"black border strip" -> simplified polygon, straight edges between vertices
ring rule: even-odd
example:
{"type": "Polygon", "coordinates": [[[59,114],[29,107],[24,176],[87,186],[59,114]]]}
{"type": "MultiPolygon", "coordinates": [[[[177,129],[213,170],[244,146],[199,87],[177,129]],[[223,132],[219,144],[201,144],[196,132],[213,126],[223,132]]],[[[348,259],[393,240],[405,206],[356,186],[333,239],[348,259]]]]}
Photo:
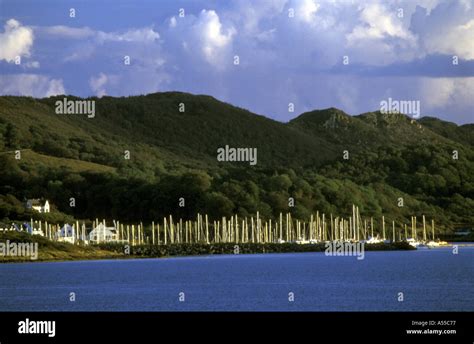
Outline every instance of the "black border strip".
{"type": "Polygon", "coordinates": [[[362,342],[443,343],[474,343],[474,312],[330,312],[311,313],[307,312],[238,312],[61,312],[0,312],[0,344],[19,343],[38,343],[97,342],[101,340],[109,343],[130,341],[131,343],[168,342],[188,340],[197,341],[215,341],[220,343],[228,341],[253,342],[258,339],[267,343],[274,339],[280,342],[287,338],[292,342],[297,339],[309,339],[313,342],[362,342]],[[56,335],[52,339],[45,334],[18,334],[18,323],[27,319],[41,321],[55,320],[56,335]],[[456,334],[407,334],[407,330],[428,329],[456,330],[456,334]],[[412,321],[435,321],[431,326],[414,325],[412,321]],[[455,321],[455,324],[440,325],[439,321],[455,321]]]}

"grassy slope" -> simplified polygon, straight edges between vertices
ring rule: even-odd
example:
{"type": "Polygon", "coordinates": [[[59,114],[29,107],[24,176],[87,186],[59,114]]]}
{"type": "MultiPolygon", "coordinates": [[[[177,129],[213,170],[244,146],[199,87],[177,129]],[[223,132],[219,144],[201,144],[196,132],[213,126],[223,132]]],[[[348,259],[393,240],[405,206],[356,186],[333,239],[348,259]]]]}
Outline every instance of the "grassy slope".
{"type": "MultiPolygon", "coordinates": [[[[25,233],[21,233],[13,231],[7,232],[0,232],[0,243],[6,243],[6,241],[20,243],[38,243],[38,257],[37,261],[64,260],[93,259],[116,258],[124,258],[121,254],[114,252],[89,246],[85,247],[64,243],[52,242],[40,236],[32,236],[25,233]]],[[[0,262],[30,262],[32,261],[30,257],[22,257],[0,256],[0,262]]]]}
{"type": "MultiPolygon", "coordinates": [[[[30,149],[21,150],[21,159],[20,166],[28,170],[32,170],[40,166],[47,169],[56,168],[65,168],[72,172],[78,173],[81,172],[91,171],[102,173],[115,173],[116,169],[113,167],[81,160],[55,157],[42,154],[35,152],[30,149]]],[[[7,154],[11,152],[0,153],[1,154],[7,154]]]]}
{"type": "MultiPolygon", "coordinates": [[[[51,104],[52,99],[41,100],[25,97],[18,97],[2,96],[0,100],[0,126],[12,123],[17,132],[18,142],[17,146],[22,150],[29,149],[43,154],[42,162],[48,164],[55,164],[54,160],[47,162],[46,155],[107,165],[111,167],[126,167],[127,163],[123,158],[125,150],[129,150],[133,156],[135,166],[142,169],[151,168],[164,168],[165,162],[168,167],[189,163],[198,167],[202,164],[196,159],[189,158],[184,160],[178,155],[156,146],[151,146],[142,140],[142,135],[133,136],[124,133],[124,129],[118,128],[113,118],[106,120],[98,116],[94,119],[89,119],[85,116],[63,115],[54,114],[54,102],[51,104]]],[[[100,172],[105,168],[97,166],[100,172]]],[[[3,147],[3,151],[9,150],[3,147]]]]}

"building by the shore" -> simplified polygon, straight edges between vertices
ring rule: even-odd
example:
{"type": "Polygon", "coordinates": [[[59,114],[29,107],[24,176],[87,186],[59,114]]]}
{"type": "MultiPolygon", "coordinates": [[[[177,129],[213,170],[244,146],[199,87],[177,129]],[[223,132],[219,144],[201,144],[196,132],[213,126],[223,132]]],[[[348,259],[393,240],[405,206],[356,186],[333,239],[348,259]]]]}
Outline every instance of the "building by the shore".
{"type": "Polygon", "coordinates": [[[39,199],[28,199],[26,202],[26,208],[28,209],[32,209],[40,213],[49,213],[50,211],[50,205],[48,200],[43,201],[39,199]]]}
{"type": "Polygon", "coordinates": [[[76,237],[76,231],[73,225],[66,224],[57,232],[56,236],[56,240],[59,242],[67,242],[73,244],[75,244],[77,238],[76,237]]]}
{"type": "Polygon", "coordinates": [[[114,242],[118,241],[118,232],[116,228],[114,227],[108,227],[103,223],[99,223],[89,234],[89,242],[93,244],[100,243],[105,243],[114,242]]]}

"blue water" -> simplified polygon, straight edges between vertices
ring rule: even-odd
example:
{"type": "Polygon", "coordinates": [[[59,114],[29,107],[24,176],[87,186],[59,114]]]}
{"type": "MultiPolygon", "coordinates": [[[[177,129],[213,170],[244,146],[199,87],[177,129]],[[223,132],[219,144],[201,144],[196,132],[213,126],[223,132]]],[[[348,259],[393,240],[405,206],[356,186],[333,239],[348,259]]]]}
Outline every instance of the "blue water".
{"type": "Polygon", "coordinates": [[[474,311],[474,247],[459,247],[459,255],[454,255],[451,248],[426,249],[417,251],[365,252],[365,260],[358,260],[354,257],[329,257],[321,253],[238,255],[224,255],[176,258],[8,264],[0,264],[0,311],[178,311],[182,310],[259,311],[474,311]],[[71,292],[76,293],[76,302],[71,302],[69,298],[71,292]],[[404,301],[398,302],[398,292],[403,292],[404,301]],[[184,292],[184,303],[178,300],[180,292],[184,292]],[[288,296],[291,291],[294,295],[294,301],[290,302],[288,296]]]}

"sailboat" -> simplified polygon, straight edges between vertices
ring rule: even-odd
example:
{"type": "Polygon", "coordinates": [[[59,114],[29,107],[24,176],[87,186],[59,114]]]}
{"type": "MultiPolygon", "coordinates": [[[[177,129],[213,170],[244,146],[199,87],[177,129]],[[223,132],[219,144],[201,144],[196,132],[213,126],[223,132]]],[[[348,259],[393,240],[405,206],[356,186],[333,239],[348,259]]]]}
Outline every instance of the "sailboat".
{"type": "Polygon", "coordinates": [[[375,244],[382,243],[385,241],[381,239],[378,236],[376,237],[369,236],[369,239],[364,242],[367,244],[375,244]]]}
{"type": "Polygon", "coordinates": [[[406,240],[408,243],[408,244],[416,248],[421,247],[419,246],[424,246],[421,242],[413,238],[409,238],[406,240]]]}
{"type": "Polygon", "coordinates": [[[427,246],[430,248],[437,247],[441,246],[440,245],[438,242],[431,240],[427,242],[426,245],[427,246]]]}

